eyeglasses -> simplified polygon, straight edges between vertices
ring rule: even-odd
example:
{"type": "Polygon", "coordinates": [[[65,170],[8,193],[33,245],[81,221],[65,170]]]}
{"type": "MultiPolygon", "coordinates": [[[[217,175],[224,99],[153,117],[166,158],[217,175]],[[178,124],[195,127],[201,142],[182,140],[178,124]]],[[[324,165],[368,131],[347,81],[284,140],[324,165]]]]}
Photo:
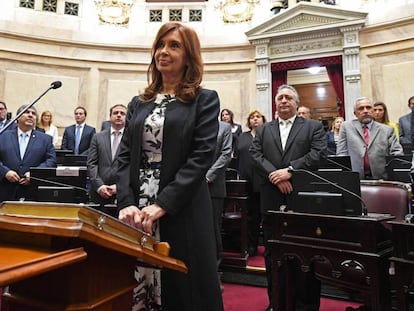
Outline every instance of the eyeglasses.
{"type": "Polygon", "coordinates": [[[1,112],[2,110],[6,110],[6,108],[0,107],[1,112]]]}

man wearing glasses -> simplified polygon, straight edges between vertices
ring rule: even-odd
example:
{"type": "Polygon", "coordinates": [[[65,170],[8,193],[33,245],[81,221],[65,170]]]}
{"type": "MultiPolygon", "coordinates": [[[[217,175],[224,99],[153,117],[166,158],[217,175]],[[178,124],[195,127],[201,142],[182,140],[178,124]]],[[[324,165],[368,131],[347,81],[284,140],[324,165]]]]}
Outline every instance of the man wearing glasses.
{"type": "Polygon", "coordinates": [[[0,102],[0,130],[1,130],[10,122],[7,118],[7,107],[5,102],[1,101],[0,102]]]}

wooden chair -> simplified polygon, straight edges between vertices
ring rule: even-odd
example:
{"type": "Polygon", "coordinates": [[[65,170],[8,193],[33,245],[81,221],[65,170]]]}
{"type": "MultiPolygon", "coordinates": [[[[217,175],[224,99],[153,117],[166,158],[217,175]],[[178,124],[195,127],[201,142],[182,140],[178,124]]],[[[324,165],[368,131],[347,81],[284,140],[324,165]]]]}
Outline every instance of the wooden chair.
{"type": "Polygon", "coordinates": [[[227,195],[224,201],[224,204],[222,218],[222,231],[223,257],[222,266],[245,266],[247,259],[247,251],[248,247],[247,243],[248,239],[247,228],[247,212],[248,190],[248,184],[246,180],[238,179],[238,174],[236,170],[229,169],[229,177],[237,177],[234,179],[226,179],[226,187],[227,195]]]}

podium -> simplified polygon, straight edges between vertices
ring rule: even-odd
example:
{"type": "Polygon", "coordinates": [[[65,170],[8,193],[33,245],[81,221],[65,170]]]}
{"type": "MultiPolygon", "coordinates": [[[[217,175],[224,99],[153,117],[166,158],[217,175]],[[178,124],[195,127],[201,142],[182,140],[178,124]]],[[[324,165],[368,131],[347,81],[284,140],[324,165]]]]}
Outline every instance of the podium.
{"type": "Polygon", "coordinates": [[[4,202],[0,207],[0,287],[6,287],[2,297],[2,311],[89,310],[103,311],[116,310],[132,310],[132,292],[136,284],[133,273],[135,265],[140,264],[161,269],[170,269],[185,273],[187,269],[184,263],[169,256],[169,244],[155,241],[151,237],[105,214],[82,205],[30,202],[4,202]]]}

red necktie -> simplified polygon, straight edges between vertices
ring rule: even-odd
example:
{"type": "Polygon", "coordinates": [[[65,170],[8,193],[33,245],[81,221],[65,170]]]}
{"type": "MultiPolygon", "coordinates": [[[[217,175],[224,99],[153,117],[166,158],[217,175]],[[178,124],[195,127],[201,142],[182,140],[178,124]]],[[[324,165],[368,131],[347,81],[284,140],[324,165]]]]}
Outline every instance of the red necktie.
{"type": "Polygon", "coordinates": [[[363,133],[365,141],[366,147],[364,157],[364,170],[366,171],[370,171],[370,165],[368,155],[369,136],[369,130],[367,124],[363,125],[363,133]]]}

